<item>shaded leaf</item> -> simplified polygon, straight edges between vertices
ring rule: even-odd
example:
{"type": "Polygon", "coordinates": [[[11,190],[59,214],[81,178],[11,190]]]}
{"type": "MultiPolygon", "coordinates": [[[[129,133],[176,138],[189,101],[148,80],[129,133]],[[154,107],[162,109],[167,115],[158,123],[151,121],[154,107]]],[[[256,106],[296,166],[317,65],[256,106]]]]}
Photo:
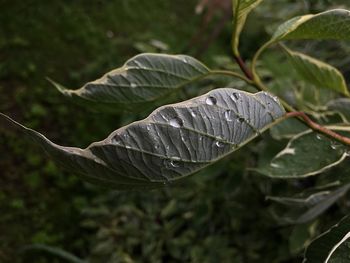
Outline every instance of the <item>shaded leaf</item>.
{"type": "Polygon", "coordinates": [[[346,83],[342,73],[332,66],[328,64],[306,55],[298,52],[293,51],[285,47],[284,49],[288,55],[290,61],[294,68],[301,78],[319,88],[325,88],[337,91],[348,96],[349,94],[346,83]]]}
{"type": "Polygon", "coordinates": [[[239,54],[238,48],[240,35],[244,26],[247,17],[251,11],[263,1],[264,0],[233,0],[233,17],[234,15],[233,24],[232,46],[235,55],[239,54]]]}
{"type": "Polygon", "coordinates": [[[349,247],[347,247],[348,253],[344,253],[340,254],[336,252],[341,246],[349,240],[350,236],[350,217],[348,216],[342,220],[337,224],[317,238],[315,239],[305,251],[303,263],[317,263],[344,262],[342,263],[350,262],[349,253],[349,247]]]}
{"type": "Polygon", "coordinates": [[[299,217],[298,218],[295,222],[296,223],[305,223],[310,221],[314,219],[324,212],[329,208],[348,192],[350,188],[350,184],[347,184],[329,194],[329,196],[311,208],[299,217]]]}
{"type": "Polygon", "coordinates": [[[321,192],[315,193],[307,197],[301,198],[303,197],[285,197],[269,196],[268,195],[267,200],[271,200],[284,205],[291,206],[295,206],[308,207],[313,206],[327,198],[330,194],[330,192],[328,191],[323,191],[321,192]]]}
{"type": "Polygon", "coordinates": [[[315,175],[323,172],[330,168],[339,164],[347,158],[347,152],[348,148],[346,146],[336,143],[325,137],[309,130],[297,135],[291,139],[285,149],[280,152],[266,165],[255,170],[265,175],[276,178],[300,178],[315,175]]]}
{"type": "Polygon", "coordinates": [[[349,123],[350,121],[350,99],[346,98],[339,98],[331,101],[327,104],[327,108],[332,111],[334,111],[340,114],[345,122],[349,123]]]}
{"type": "Polygon", "coordinates": [[[285,120],[284,121],[274,126],[270,129],[270,133],[273,138],[277,140],[286,139],[290,139],[296,135],[309,129],[305,124],[294,118],[289,119],[285,120]]]}
{"type": "Polygon", "coordinates": [[[132,123],[113,132],[105,140],[93,143],[85,149],[70,147],[65,147],[54,144],[38,132],[25,127],[2,114],[0,116],[35,140],[52,158],[63,166],[91,181],[102,183],[118,188],[141,188],[147,186],[157,186],[168,182],[172,182],[192,174],[225,156],[242,146],[276,123],[286,113],[276,98],[265,92],[252,94],[238,90],[225,88],[214,90],[204,95],[179,103],[161,107],[150,114],[148,118],[132,123]]]}
{"type": "Polygon", "coordinates": [[[66,89],[61,85],[51,81],[62,94],[78,102],[100,107],[105,110],[115,111],[122,110],[139,110],[148,107],[158,100],[164,99],[178,89],[193,81],[204,77],[210,74],[209,69],[197,60],[191,57],[183,55],[172,55],[145,53],[136,56],[127,61],[122,67],[109,72],[102,77],[94,81],[85,84],[82,88],[75,90],[66,89]]]}

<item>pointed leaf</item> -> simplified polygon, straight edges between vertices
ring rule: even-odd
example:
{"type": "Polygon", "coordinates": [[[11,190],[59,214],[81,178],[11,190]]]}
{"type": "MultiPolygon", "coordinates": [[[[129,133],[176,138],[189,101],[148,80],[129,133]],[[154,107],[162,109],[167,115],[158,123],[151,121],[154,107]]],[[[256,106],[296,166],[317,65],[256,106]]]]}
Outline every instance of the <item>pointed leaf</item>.
{"type": "Polygon", "coordinates": [[[240,35],[244,26],[247,17],[251,11],[263,1],[264,0],[233,0],[233,15],[234,17],[233,26],[232,45],[235,55],[239,54],[238,48],[240,35]]]}
{"type": "Polygon", "coordinates": [[[280,152],[266,165],[257,169],[257,171],[265,175],[277,178],[298,178],[310,176],[318,174],[328,169],[341,163],[347,156],[347,147],[340,144],[336,143],[325,137],[309,130],[297,135],[291,139],[285,149],[280,152]]]}
{"type": "Polygon", "coordinates": [[[337,91],[343,94],[348,96],[349,94],[345,80],[341,72],[332,66],[328,64],[306,55],[298,52],[293,51],[285,47],[284,49],[288,55],[289,60],[294,68],[301,78],[319,88],[325,88],[337,91]]]}
{"type": "Polygon", "coordinates": [[[340,9],[334,9],[336,10],[331,10],[314,15],[307,15],[296,17],[286,22],[279,27],[274,34],[270,42],[276,42],[281,40],[294,39],[310,39],[321,40],[328,39],[345,40],[350,39],[350,13],[348,10],[340,9]]]}
{"type": "Polygon", "coordinates": [[[214,90],[204,95],[179,103],[161,107],[150,114],[148,118],[132,123],[113,132],[105,140],[94,143],[84,150],[77,148],[60,146],[51,142],[39,133],[23,126],[2,114],[0,116],[30,136],[47,151],[50,156],[57,162],[88,179],[110,185],[119,188],[139,188],[148,185],[157,186],[164,183],[175,181],[192,174],[225,156],[242,146],[276,123],[285,113],[278,100],[274,97],[265,92],[252,94],[238,90],[225,88],[214,90]]]}
{"type": "Polygon", "coordinates": [[[78,102],[100,107],[106,110],[116,111],[121,110],[139,110],[148,106],[152,105],[154,101],[164,99],[178,89],[193,81],[204,77],[210,74],[209,69],[197,60],[191,57],[183,55],[172,55],[145,53],[136,56],[127,61],[122,67],[109,72],[102,77],[86,84],[82,88],[75,90],[67,89],[57,83],[52,82],[62,94],[75,100],[78,102]]]}
{"type": "Polygon", "coordinates": [[[349,243],[350,237],[350,217],[348,216],[343,219],[337,224],[317,238],[312,242],[305,252],[303,263],[321,263],[341,262],[346,263],[350,262],[349,253],[349,246],[346,247],[347,253],[337,253],[340,248],[347,243],[349,243]]]}

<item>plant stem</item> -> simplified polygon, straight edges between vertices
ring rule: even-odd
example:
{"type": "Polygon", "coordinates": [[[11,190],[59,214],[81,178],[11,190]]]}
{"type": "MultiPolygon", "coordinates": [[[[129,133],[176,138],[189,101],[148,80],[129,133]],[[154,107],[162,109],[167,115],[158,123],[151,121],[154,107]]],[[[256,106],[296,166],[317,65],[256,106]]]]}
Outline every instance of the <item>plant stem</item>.
{"type": "Polygon", "coordinates": [[[302,118],[305,124],[306,124],[312,129],[328,136],[346,145],[350,146],[350,138],[343,136],[323,126],[322,126],[315,122],[303,112],[299,112],[295,111],[296,112],[289,112],[286,114],[286,118],[295,117],[302,118]]]}
{"type": "Polygon", "coordinates": [[[254,77],[252,73],[248,67],[247,66],[243,59],[238,55],[235,55],[234,57],[236,61],[240,68],[247,78],[251,80],[252,82],[254,79],[254,77]]]}

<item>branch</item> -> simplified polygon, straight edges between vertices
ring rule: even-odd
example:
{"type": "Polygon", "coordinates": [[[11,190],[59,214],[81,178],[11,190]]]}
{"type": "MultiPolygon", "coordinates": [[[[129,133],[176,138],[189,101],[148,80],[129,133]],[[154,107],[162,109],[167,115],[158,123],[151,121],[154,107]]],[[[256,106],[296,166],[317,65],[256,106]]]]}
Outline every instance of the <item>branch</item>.
{"type": "Polygon", "coordinates": [[[303,112],[290,112],[286,114],[286,116],[287,118],[292,117],[297,117],[302,119],[306,125],[307,125],[312,129],[315,131],[319,132],[328,136],[342,143],[343,144],[350,146],[350,138],[343,136],[326,128],[326,127],[320,125],[312,120],[303,112]]]}

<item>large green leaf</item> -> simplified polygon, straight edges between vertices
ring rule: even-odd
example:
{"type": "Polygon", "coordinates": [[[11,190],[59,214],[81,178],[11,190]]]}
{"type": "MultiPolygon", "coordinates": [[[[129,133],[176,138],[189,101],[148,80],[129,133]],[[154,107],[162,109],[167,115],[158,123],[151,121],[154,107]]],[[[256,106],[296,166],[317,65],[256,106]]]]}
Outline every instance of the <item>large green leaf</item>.
{"type": "Polygon", "coordinates": [[[316,59],[301,53],[293,51],[285,47],[284,49],[288,55],[289,60],[296,71],[301,78],[310,83],[320,88],[325,88],[334,90],[339,92],[348,96],[349,94],[345,80],[341,72],[332,66],[328,64],[316,59]]]}
{"type": "Polygon", "coordinates": [[[299,16],[291,19],[279,26],[269,41],[261,47],[254,57],[252,65],[253,74],[257,77],[256,70],[257,60],[265,49],[273,44],[283,40],[296,40],[300,39],[311,40],[324,40],[329,39],[342,40],[346,40],[350,39],[350,11],[342,9],[335,9],[313,15],[309,14],[310,15],[299,16]]]}
{"type": "Polygon", "coordinates": [[[155,101],[165,99],[173,92],[191,82],[204,77],[211,73],[209,69],[197,60],[191,57],[183,55],[170,55],[146,53],[135,56],[127,61],[122,67],[109,72],[102,77],[86,84],[82,88],[75,90],[67,89],[54,82],[53,83],[60,92],[66,96],[82,103],[112,111],[125,110],[139,110],[148,106],[153,105],[155,101]]]}
{"type": "Polygon", "coordinates": [[[317,238],[312,242],[305,252],[303,263],[337,263],[335,262],[350,263],[349,252],[349,247],[347,244],[350,238],[350,217],[348,216],[342,220],[337,224],[317,238]],[[345,253],[337,253],[341,248],[346,243],[345,253]]]}
{"type": "Polygon", "coordinates": [[[344,161],[348,154],[347,152],[348,148],[346,146],[336,143],[325,137],[309,130],[297,135],[291,139],[285,149],[280,152],[267,164],[257,169],[257,171],[265,175],[277,178],[300,178],[318,174],[330,168],[339,164],[344,161]]]}
{"type": "Polygon", "coordinates": [[[113,132],[105,140],[93,143],[85,149],[59,146],[53,143],[39,133],[23,126],[2,114],[0,116],[34,139],[55,161],[88,179],[119,188],[135,188],[172,182],[192,174],[232,152],[245,144],[273,125],[284,116],[285,112],[277,99],[265,92],[253,94],[233,89],[226,88],[214,90],[206,94],[181,103],[163,106],[153,112],[146,119],[132,123],[113,132]]]}
{"type": "Polygon", "coordinates": [[[272,37],[271,42],[276,42],[281,40],[294,39],[328,39],[345,40],[350,39],[350,13],[348,10],[340,9],[334,9],[336,10],[331,10],[314,15],[307,15],[296,17],[288,21],[283,24],[277,29],[272,37]]]}
{"type": "Polygon", "coordinates": [[[264,0],[233,0],[233,17],[234,15],[233,24],[232,45],[233,50],[235,55],[239,55],[238,47],[239,45],[239,39],[247,17],[251,11],[263,1],[264,0]]]}

